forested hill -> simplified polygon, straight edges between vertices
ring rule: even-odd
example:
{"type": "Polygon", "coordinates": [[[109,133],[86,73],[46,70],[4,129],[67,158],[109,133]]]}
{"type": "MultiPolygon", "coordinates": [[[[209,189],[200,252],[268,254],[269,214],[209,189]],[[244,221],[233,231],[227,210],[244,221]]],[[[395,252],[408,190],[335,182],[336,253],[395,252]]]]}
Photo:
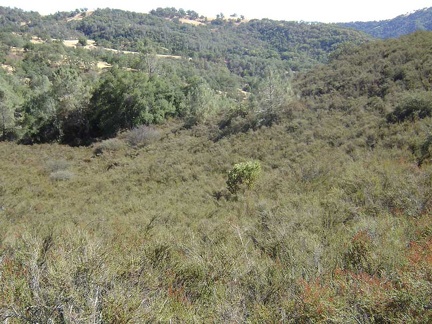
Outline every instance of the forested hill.
{"type": "Polygon", "coordinates": [[[95,11],[79,10],[43,16],[35,12],[0,7],[0,80],[2,88],[2,138],[17,139],[24,143],[59,142],[77,145],[87,144],[96,138],[115,136],[118,132],[144,124],[158,124],[170,118],[181,118],[191,125],[208,120],[210,116],[220,114],[220,108],[229,109],[254,104],[267,76],[276,74],[283,84],[296,72],[309,69],[328,60],[329,55],[343,45],[364,43],[372,39],[364,33],[332,25],[277,21],[219,17],[213,20],[208,20],[191,11],[185,12],[171,8],[155,10],[148,14],[109,9],[99,9],[95,11]],[[113,68],[101,74],[100,65],[113,68]],[[66,47],[64,40],[72,41],[73,47],[66,47]]]}
{"type": "Polygon", "coordinates": [[[226,20],[220,18],[198,26],[180,22],[175,19],[169,19],[153,15],[138,14],[116,10],[105,9],[94,12],[91,16],[73,24],[72,28],[81,32],[86,36],[106,45],[126,49],[136,49],[139,41],[144,41],[167,51],[172,54],[196,57],[202,57],[212,60],[227,59],[231,61],[238,61],[238,56],[244,62],[252,58],[285,60],[293,69],[315,62],[324,62],[328,54],[343,42],[364,42],[367,38],[361,33],[329,25],[276,21],[266,19],[244,22],[236,19],[226,20]]]}
{"type": "Polygon", "coordinates": [[[339,26],[352,28],[366,33],[378,38],[393,38],[412,33],[418,30],[425,30],[432,31],[432,7],[419,10],[409,14],[398,16],[392,19],[379,21],[360,22],[340,23],[339,26]]]}
{"type": "Polygon", "coordinates": [[[185,16],[178,16],[182,11],[171,8],[155,10],[150,14],[145,14],[113,9],[99,9],[93,12],[76,11],[72,12],[60,12],[53,15],[42,16],[37,13],[0,7],[0,28],[5,31],[35,35],[45,39],[75,39],[80,36],[95,40],[98,45],[116,49],[136,51],[150,46],[158,53],[204,58],[213,61],[229,61],[231,65],[240,63],[238,57],[242,55],[241,66],[232,66],[237,70],[244,70],[244,65],[255,65],[257,61],[268,64],[268,60],[282,60],[294,71],[326,60],[328,53],[335,49],[341,42],[363,42],[369,38],[360,32],[332,25],[277,21],[267,19],[247,21],[237,18],[227,19],[223,16],[213,20],[207,20],[203,17],[197,18],[198,14],[191,11],[185,16]]]}
{"type": "MultiPolygon", "coordinates": [[[[160,9],[147,14],[108,9],[101,9],[91,12],[85,10],[44,16],[37,13],[1,7],[0,25],[0,60],[2,64],[0,71],[1,92],[2,138],[15,139],[24,143],[58,142],[76,145],[88,144],[96,139],[112,137],[123,131],[145,124],[160,124],[171,118],[183,121],[186,127],[211,123],[219,125],[220,130],[215,139],[237,131],[243,131],[271,125],[279,119],[278,108],[283,107],[292,95],[291,79],[298,74],[295,84],[302,84],[302,72],[311,70],[302,86],[301,95],[309,97],[321,94],[327,106],[333,97],[338,98],[330,105],[346,107],[346,99],[357,93],[366,91],[369,96],[384,100],[390,88],[386,84],[413,83],[412,69],[404,69],[401,64],[418,56],[417,52],[405,56],[366,52],[373,56],[373,61],[360,57],[356,68],[339,62],[348,69],[342,76],[353,76],[345,81],[339,80],[337,58],[342,57],[360,45],[381,48],[380,44],[361,32],[328,24],[276,21],[266,19],[246,21],[241,18],[219,18],[209,21],[192,11],[184,12],[174,9],[160,9]],[[330,67],[324,75],[336,77],[327,81],[307,79],[330,67]],[[74,48],[66,47],[62,40],[76,38],[74,48]],[[103,73],[98,67],[101,62],[110,68],[103,73]],[[330,66],[312,69],[330,61],[330,66]],[[133,54],[116,51],[112,49],[133,51],[133,54]],[[90,48],[87,44],[91,39],[96,42],[90,48]],[[392,57],[392,63],[381,57],[392,57]],[[371,71],[382,73],[375,76],[371,71]]],[[[424,73],[429,73],[427,62],[416,60],[424,73]]],[[[397,52],[404,53],[408,48],[400,43],[397,52]]]]}

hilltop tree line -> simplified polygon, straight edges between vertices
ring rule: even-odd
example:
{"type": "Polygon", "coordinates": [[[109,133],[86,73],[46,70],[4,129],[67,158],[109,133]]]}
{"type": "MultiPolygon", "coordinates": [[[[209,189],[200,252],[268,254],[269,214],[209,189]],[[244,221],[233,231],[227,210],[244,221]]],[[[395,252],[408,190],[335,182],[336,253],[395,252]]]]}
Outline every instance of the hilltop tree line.
{"type": "MultiPolygon", "coordinates": [[[[175,17],[184,17],[184,10],[172,8],[159,8],[147,14],[111,9],[98,9],[90,15],[86,15],[77,20],[67,19],[78,14],[74,12],[42,16],[36,13],[2,7],[0,11],[4,17],[0,24],[2,30],[39,36],[43,39],[76,39],[80,36],[95,40],[98,45],[115,49],[136,51],[142,42],[152,46],[159,54],[169,54],[203,58],[215,62],[236,62],[240,54],[243,61],[253,66],[257,58],[268,64],[276,61],[285,61],[295,69],[310,67],[312,63],[325,62],[330,49],[345,41],[357,43],[366,41],[368,37],[361,33],[332,25],[273,21],[268,19],[247,21],[238,24],[231,20],[221,20],[216,25],[211,22],[195,26],[179,22],[175,17]]],[[[188,10],[185,17],[197,17],[197,12],[188,10]]],[[[248,73],[254,74],[253,70],[248,73]]]]}

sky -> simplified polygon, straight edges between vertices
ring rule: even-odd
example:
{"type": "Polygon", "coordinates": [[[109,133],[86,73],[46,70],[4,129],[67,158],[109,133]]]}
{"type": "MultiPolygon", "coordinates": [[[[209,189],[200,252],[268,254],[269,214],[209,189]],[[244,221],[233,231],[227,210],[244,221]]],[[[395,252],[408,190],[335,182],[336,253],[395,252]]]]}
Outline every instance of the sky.
{"type": "Polygon", "coordinates": [[[0,6],[15,7],[28,11],[36,11],[42,14],[54,13],[58,11],[70,11],[82,8],[94,9],[101,8],[112,8],[147,13],[152,9],[169,7],[182,8],[186,10],[194,10],[200,14],[210,18],[222,13],[227,17],[232,14],[244,15],[248,19],[259,18],[268,18],[277,20],[319,22],[338,22],[367,21],[391,19],[397,16],[432,6],[432,0],[358,0],[354,1],[344,0],[265,0],[261,1],[249,0],[216,0],[212,1],[200,0],[78,0],[68,1],[36,0],[0,0],[0,6]]]}

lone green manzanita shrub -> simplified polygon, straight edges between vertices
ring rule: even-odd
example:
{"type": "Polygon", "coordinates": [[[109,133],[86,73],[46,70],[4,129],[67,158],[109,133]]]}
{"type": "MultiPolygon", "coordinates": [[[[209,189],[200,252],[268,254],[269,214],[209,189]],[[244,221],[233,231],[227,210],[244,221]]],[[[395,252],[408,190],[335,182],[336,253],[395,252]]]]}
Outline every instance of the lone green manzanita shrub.
{"type": "Polygon", "coordinates": [[[233,168],[228,172],[228,176],[227,185],[229,191],[233,194],[237,194],[244,184],[249,190],[253,187],[261,171],[261,164],[257,161],[249,161],[235,164],[233,168]]]}

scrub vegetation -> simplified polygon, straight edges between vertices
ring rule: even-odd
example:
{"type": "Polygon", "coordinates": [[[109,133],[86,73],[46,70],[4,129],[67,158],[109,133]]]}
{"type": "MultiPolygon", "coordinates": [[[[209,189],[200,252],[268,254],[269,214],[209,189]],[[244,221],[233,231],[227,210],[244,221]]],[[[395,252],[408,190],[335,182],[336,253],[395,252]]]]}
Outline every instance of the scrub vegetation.
{"type": "MultiPolygon", "coordinates": [[[[330,48],[321,63],[314,56],[299,57],[296,64],[286,58],[257,54],[254,68],[241,73],[224,60],[204,58],[162,59],[153,53],[126,54],[68,48],[56,41],[38,44],[23,41],[27,36],[3,31],[1,63],[12,68],[0,70],[2,132],[0,174],[0,320],[9,323],[125,323],[159,322],[182,323],[199,322],[258,323],[426,323],[432,320],[432,187],[431,141],[432,33],[425,30],[390,40],[365,40],[330,48]],[[116,66],[102,72],[93,63],[108,56],[116,66]]],[[[258,21],[240,28],[251,28],[260,23],[268,35],[277,35],[284,23],[258,21]]],[[[235,28],[234,22],[221,21],[184,28],[235,28]]],[[[166,20],[159,9],[150,19],[166,20]]],[[[316,27],[313,37],[329,27],[316,27]]]]}

